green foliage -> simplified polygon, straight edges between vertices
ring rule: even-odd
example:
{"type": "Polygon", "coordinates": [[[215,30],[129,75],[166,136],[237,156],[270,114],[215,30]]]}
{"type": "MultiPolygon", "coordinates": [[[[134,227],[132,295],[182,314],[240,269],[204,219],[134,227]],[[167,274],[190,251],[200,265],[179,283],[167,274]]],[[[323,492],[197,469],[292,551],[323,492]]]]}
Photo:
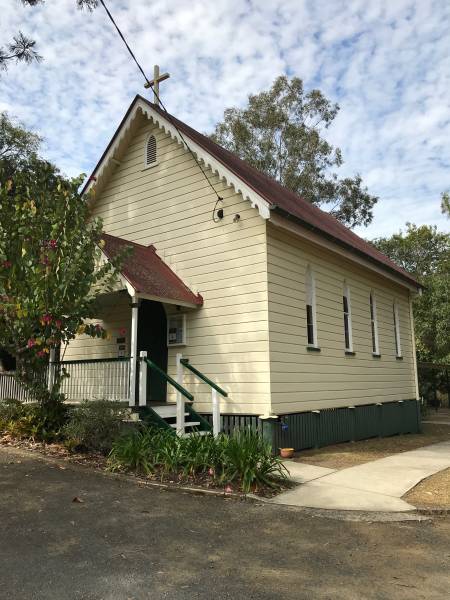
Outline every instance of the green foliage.
{"type": "Polygon", "coordinates": [[[279,457],[273,457],[270,445],[266,443],[258,432],[249,428],[235,431],[231,436],[221,435],[215,438],[210,434],[203,436],[197,433],[187,437],[180,437],[168,430],[147,428],[145,429],[128,431],[114,442],[109,458],[109,467],[113,470],[126,469],[146,474],[159,473],[163,476],[208,476],[218,484],[232,483],[237,485],[245,492],[262,487],[276,487],[286,476],[286,470],[279,457]]]}
{"type": "Polygon", "coordinates": [[[19,419],[23,413],[23,404],[19,400],[11,399],[7,399],[0,402],[0,430],[6,429],[8,425],[11,421],[15,421],[19,419]]]}
{"type": "Polygon", "coordinates": [[[0,114],[0,164],[5,171],[8,165],[11,176],[15,170],[24,168],[31,162],[37,159],[37,155],[42,139],[36,134],[25,129],[22,124],[10,118],[5,111],[0,114]]]}
{"type": "Polygon", "coordinates": [[[276,485],[276,480],[285,477],[286,470],[279,457],[273,457],[270,444],[266,442],[258,432],[249,427],[244,429],[235,430],[229,438],[223,438],[225,442],[223,451],[224,461],[224,471],[229,482],[240,481],[243,492],[248,492],[254,487],[260,487],[267,486],[272,487],[276,485]]]}
{"type": "MultiPolygon", "coordinates": [[[[82,332],[93,337],[106,337],[106,333],[100,326],[86,325],[85,320],[95,316],[97,296],[110,289],[115,280],[116,267],[122,259],[122,255],[116,257],[114,261],[101,264],[102,222],[91,217],[88,197],[80,197],[78,190],[82,178],[68,180],[60,176],[51,164],[31,159],[34,168],[17,170],[13,178],[9,177],[10,164],[4,165],[0,160],[0,346],[17,359],[19,374],[26,385],[43,379],[39,377],[45,370],[50,350],[68,343],[78,333],[82,332]]],[[[33,139],[23,144],[33,146],[33,139]]]]}
{"type": "Polygon", "coordinates": [[[443,192],[441,195],[441,212],[449,218],[450,218],[450,193],[448,190],[447,192],[443,192]]]}
{"type": "Polygon", "coordinates": [[[330,102],[318,89],[305,92],[302,80],[295,77],[290,80],[282,75],[275,80],[270,90],[249,96],[248,104],[244,109],[231,108],[225,109],[223,122],[217,124],[211,138],[256,168],[314,204],[330,208],[330,212],[349,227],[369,224],[373,217],[372,209],[378,199],[368,193],[359,176],[340,179],[333,170],[344,164],[340,149],[329,144],[322,134],[331,124],[339,111],[339,106],[330,102]]]}
{"type": "Polygon", "coordinates": [[[66,445],[72,449],[76,448],[103,452],[106,453],[110,451],[114,440],[119,435],[123,418],[126,416],[127,408],[125,408],[117,402],[105,400],[100,400],[96,401],[85,401],[78,406],[72,409],[69,420],[63,430],[63,434],[66,440],[66,445]]]}
{"type": "Polygon", "coordinates": [[[62,434],[62,430],[68,418],[67,407],[61,402],[56,400],[49,404],[25,404],[15,400],[8,400],[0,403],[0,428],[7,432],[14,437],[32,439],[38,441],[50,442],[61,438],[62,434]]]}
{"type": "Polygon", "coordinates": [[[155,452],[154,443],[157,430],[149,428],[141,430],[133,429],[125,433],[113,442],[112,449],[109,456],[108,463],[110,469],[114,471],[121,469],[131,470],[148,475],[154,471],[154,458],[155,452]]]}
{"type": "Polygon", "coordinates": [[[43,59],[34,49],[36,42],[19,31],[5,47],[0,47],[0,70],[6,70],[9,61],[29,63],[35,62],[39,62],[43,59]]]}
{"type": "Polygon", "coordinates": [[[372,242],[376,247],[417,278],[425,287],[421,296],[414,297],[414,311],[417,353],[420,361],[429,362],[450,362],[450,235],[436,230],[436,226],[417,226],[413,224],[407,223],[405,233],[401,232],[388,238],[378,238],[372,242]]]}

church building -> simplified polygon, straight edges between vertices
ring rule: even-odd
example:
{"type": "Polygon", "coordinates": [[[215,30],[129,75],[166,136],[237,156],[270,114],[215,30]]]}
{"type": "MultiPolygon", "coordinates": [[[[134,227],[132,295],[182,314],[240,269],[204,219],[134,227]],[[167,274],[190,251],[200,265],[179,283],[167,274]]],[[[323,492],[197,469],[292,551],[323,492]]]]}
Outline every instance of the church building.
{"type": "MultiPolygon", "coordinates": [[[[93,191],[92,212],[103,219],[106,260],[128,245],[133,249],[125,261],[117,291],[103,296],[98,320],[112,334],[105,340],[80,336],[67,347],[63,361],[72,376],[66,384],[69,401],[92,397],[126,400],[132,407],[144,407],[173,426],[180,398],[202,424],[216,422],[216,431],[247,424],[267,427],[275,444],[299,448],[340,441],[419,430],[418,391],[411,298],[420,291],[420,285],[405,271],[330,215],[288,190],[139,94],[133,101],[84,188],[84,193],[93,191]]],[[[177,420],[184,433],[190,423],[177,420]]]]}

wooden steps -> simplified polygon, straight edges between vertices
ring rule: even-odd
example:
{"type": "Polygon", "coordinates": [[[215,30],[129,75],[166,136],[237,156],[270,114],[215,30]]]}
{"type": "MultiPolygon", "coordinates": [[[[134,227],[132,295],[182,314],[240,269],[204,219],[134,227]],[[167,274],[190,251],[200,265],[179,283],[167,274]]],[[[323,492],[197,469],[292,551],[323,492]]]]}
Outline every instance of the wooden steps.
{"type": "MultiPolygon", "coordinates": [[[[177,409],[176,404],[149,404],[144,407],[139,407],[140,418],[144,421],[158,427],[172,430],[175,434],[177,429],[176,416],[177,409]]],[[[202,417],[186,402],[184,416],[184,435],[187,436],[194,434],[206,435],[210,433],[212,429],[208,422],[202,417]]]]}

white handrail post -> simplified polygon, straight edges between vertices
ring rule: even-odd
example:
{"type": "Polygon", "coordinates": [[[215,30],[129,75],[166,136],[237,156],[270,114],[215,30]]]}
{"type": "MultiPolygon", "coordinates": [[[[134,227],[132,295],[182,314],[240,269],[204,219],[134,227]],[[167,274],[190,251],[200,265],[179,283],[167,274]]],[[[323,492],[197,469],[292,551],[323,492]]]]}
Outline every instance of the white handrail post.
{"type": "Polygon", "coordinates": [[[55,349],[51,347],[49,357],[48,375],[47,379],[48,391],[51,393],[53,389],[55,381],[55,371],[56,367],[55,362],[55,349]]]}
{"type": "MultiPolygon", "coordinates": [[[[185,435],[185,403],[184,398],[180,391],[177,390],[176,395],[176,429],[178,435],[185,435]]],[[[181,364],[182,354],[177,352],[176,357],[176,379],[178,384],[182,386],[183,384],[183,365],[181,364]]]]}
{"type": "Polygon", "coordinates": [[[137,342],[138,320],[138,300],[136,296],[132,296],[132,301],[131,306],[132,310],[131,331],[130,365],[129,396],[129,406],[131,407],[135,405],[137,370],[137,342]]]}
{"type": "Polygon", "coordinates": [[[217,390],[215,388],[211,388],[212,404],[213,429],[214,437],[218,436],[220,432],[221,428],[220,423],[220,400],[218,396],[217,390]]]}
{"type": "Polygon", "coordinates": [[[139,406],[146,406],[147,398],[147,362],[143,359],[147,358],[147,351],[141,351],[140,354],[139,377],[139,406]]]}

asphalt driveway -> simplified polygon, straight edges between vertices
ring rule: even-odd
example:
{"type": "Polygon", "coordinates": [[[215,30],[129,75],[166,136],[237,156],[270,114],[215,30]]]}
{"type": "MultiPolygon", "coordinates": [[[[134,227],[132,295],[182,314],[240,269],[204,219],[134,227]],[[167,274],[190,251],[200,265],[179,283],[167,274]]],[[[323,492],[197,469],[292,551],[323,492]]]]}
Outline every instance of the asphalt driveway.
{"type": "Polygon", "coordinates": [[[301,509],[148,488],[97,473],[82,467],[60,465],[3,447],[0,451],[0,600],[57,600],[226,599],[403,599],[443,599],[450,588],[450,521],[447,517],[424,522],[379,523],[351,522],[315,516],[301,509]],[[76,496],[83,502],[72,502],[76,496]]]}

